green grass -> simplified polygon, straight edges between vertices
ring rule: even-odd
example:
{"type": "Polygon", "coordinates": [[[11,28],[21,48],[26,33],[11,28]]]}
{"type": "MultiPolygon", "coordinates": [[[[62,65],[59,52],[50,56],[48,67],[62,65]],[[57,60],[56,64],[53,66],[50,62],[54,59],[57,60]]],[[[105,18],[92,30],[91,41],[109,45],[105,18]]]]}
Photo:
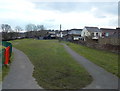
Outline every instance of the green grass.
{"type": "Polygon", "coordinates": [[[10,69],[8,68],[10,67],[7,67],[3,66],[2,69],[2,80],[4,80],[5,76],[7,76],[8,73],[10,69]]]}
{"type": "Polygon", "coordinates": [[[83,46],[76,44],[75,44],[68,42],[63,42],[65,43],[71,48],[81,55],[88,59],[89,60],[102,67],[108,71],[112,73],[120,78],[120,74],[118,74],[118,55],[116,54],[105,51],[98,50],[83,46]]]}
{"type": "MultiPolygon", "coordinates": [[[[9,68],[7,68],[1,67],[0,70],[0,83],[2,81],[9,71],[9,68]]],[[[5,48],[7,47],[5,47],[0,44],[0,48],[1,52],[0,55],[1,63],[2,65],[2,49],[5,48]]]]}
{"type": "Polygon", "coordinates": [[[33,75],[36,79],[39,85],[46,89],[78,89],[82,88],[91,83],[92,79],[91,77],[85,69],[79,64],[67,53],[62,45],[56,40],[40,40],[26,39],[22,39],[24,40],[19,40],[11,41],[14,47],[18,48],[18,49],[23,51],[29,58],[33,64],[35,68],[33,75]]]}
{"type": "Polygon", "coordinates": [[[2,82],[2,71],[0,71],[0,82],[2,82]]]}
{"type": "Polygon", "coordinates": [[[2,49],[7,47],[0,45],[0,50],[2,50],[2,49]]]}
{"type": "MultiPolygon", "coordinates": [[[[1,77],[3,81],[6,75],[7,76],[8,73],[10,69],[10,66],[4,66],[6,65],[2,66],[2,77],[1,77]]],[[[14,53],[13,55],[13,52],[10,59],[11,63],[13,60],[14,53]]]]}

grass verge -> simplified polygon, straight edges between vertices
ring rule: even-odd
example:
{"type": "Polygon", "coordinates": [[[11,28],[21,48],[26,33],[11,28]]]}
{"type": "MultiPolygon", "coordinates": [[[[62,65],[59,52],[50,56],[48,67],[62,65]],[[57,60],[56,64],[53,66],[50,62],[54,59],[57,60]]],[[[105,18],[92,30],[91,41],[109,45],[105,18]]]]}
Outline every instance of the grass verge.
{"type": "MultiPolygon", "coordinates": [[[[2,80],[3,81],[5,77],[8,73],[10,69],[10,66],[2,66],[2,78],[1,76],[2,80]]],[[[14,57],[13,52],[10,59],[11,63],[13,60],[13,55],[14,57]]]]}
{"type": "Polygon", "coordinates": [[[40,40],[26,39],[22,39],[24,40],[19,40],[11,41],[13,45],[13,46],[22,51],[27,55],[33,64],[35,68],[33,75],[36,79],[39,85],[46,89],[78,89],[82,88],[91,83],[92,79],[91,77],[86,70],[71,57],[65,50],[63,46],[59,44],[57,40],[40,40]]]}
{"type": "Polygon", "coordinates": [[[120,74],[118,74],[118,55],[116,54],[105,51],[98,50],[91,48],[87,47],[72,43],[68,42],[63,42],[65,43],[71,48],[76,51],[76,52],[82,56],[83,56],[89,60],[102,67],[108,71],[112,73],[120,78],[120,74]]]}

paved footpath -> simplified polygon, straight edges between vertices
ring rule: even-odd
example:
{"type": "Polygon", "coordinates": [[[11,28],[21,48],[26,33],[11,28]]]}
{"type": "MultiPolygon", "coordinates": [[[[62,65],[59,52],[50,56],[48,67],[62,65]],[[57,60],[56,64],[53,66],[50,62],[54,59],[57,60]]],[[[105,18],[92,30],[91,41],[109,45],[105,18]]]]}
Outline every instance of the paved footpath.
{"type": "Polygon", "coordinates": [[[2,88],[5,89],[43,89],[40,87],[39,86],[35,80],[32,76],[32,75],[34,68],[34,67],[27,56],[21,51],[14,48],[13,47],[14,56],[14,60],[11,64],[10,68],[10,72],[8,74],[5,78],[3,82],[2,88]]]}
{"type": "Polygon", "coordinates": [[[108,72],[102,68],[93,63],[85,58],[81,56],[74,51],[65,44],[62,43],[63,46],[64,44],[64,47],[69,54],[85,68],[93,78],[93,82],[91,84],[84,88],[82,89],[118,89],[118,77],[117,77],[114,75],[108,72]]]}

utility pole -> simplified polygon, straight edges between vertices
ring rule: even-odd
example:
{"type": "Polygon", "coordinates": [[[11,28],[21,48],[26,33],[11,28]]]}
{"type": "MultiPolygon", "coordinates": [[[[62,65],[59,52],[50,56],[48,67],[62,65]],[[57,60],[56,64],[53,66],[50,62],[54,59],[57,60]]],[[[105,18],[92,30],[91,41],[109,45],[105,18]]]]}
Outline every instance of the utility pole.
{"type": "Polygon", "coordinates": [[[60,32],[61,30],[61,23],[60,25],[60,32]]]}
{"type": "Polygon", "coordinates": [[[59,42],[61,42],[62,31],[61,30],[61,23],[60,25],[60,30],[59,34],[60,34],[59,38],[59,42]]]}

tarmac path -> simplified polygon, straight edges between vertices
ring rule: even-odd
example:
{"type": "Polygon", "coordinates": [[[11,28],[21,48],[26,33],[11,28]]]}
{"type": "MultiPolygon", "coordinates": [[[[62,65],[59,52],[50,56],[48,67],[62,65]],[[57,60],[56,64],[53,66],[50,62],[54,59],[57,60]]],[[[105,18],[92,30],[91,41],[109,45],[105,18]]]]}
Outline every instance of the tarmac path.
{"type": "Polygon", "coordinates": [[[82,56],[81,56],[70,48],[70,46],[69,48],[66,44],[62,43],[62,44],[66,50],[76,61],[82,65],[83,65],[83,66],[89,73],[93,78],[93,82],[89,85],[82,89],[118,89],[118,77],[117,77],[111,73],[109,72],[108,72],[101,67],[100,67],[97,65],[88,60],[82,56]]]}
{"type": "Polygon", "coordinates": [[[34,72],[34,67],[32,63],[30,61],[28,57],[21,51],[15,48],[13,48],[14,57],[13,61],[10,66],[10,72],[8,74],[5,78],[2,85],[2,89],[42,89],[42,87],[40,87],[32,76],[33,70],[34,72]]]}

